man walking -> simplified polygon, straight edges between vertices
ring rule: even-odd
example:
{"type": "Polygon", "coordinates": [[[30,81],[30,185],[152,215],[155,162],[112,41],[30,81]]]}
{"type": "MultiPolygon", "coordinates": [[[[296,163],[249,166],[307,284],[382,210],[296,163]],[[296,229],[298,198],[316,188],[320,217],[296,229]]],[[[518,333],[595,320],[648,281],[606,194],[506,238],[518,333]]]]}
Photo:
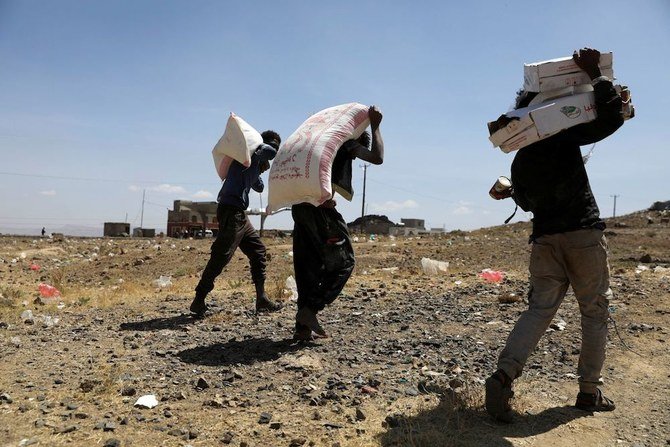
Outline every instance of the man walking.
{"type": "MultiPolygon", "coordinates": [[[[512,197],[522,209],[533,213],[532,251],[529,265],[530,277],[529,308],[521,314],[499,357],[497,371],[486,380],[486,409],[494,418],[506,422],[513,421],[508,399],[512,397],[512,382],[521,375],[524,365],[549,325],[571,285],[580,306],[582,337],[578,369],[579,391],[575,406],[585,411],[610,411],[615,409],[614,402],[603,395],[598,386],[602,384],[601,373],[605,358],[609,299],[612,293],[609,286],[609,270],[606,239],[602,233],[606,226],[599,216],[599,210],[588,181],[580,146],[597,142],[614,133],[623,123],[621,98],[614,89],[611,80],[602,76],[598,65],[601,54],[596,50],[585,48],[572,54],[575,63],[591,77],[598,117],[593,121],[575,126],[519,150],[512,164],[512,197]]],[[[521,91],[517,99],[517,108],[526,107],[536,94],[521,91]]]]}
{"type": "Polygon", "coordinates": [[[282,308],[281,304],[271,301],[265,292],[266,248],[248,218],[245,212],[249,204],[249,194],[250,188],[259,193],[265,189],[260,175],[270,167],[269,161],[275,157],[281,141],[280,137],[276,132],[269,130],[261,133],[264,143],[252,154],[250,166],[246,167],[237,161],[233,161],[218,196],[217,217],[219,228],[216,238],[211,247],[211,255],[195,291],[195,297],[190,306],[190,311],[201,318],[208,309],[204,299],[214,287],[214,281],[231,259],[238,246],[249,259],[251,274],[256,290],[256,311],[261,312],[276,311],[282,308]]]}
{"type": "MultiPolygon", "coordinates": [[[[293,239],[294,265],[298,295],[297,311],[294,338],[298,340],[311,340],[314,332],[318,337],[327,337],[327,333],[318,320],[317,313],[334,301],[344,287],[352,272],[355,264],[354,254],[346,222],[335,208],[336,202],[331,199],[317,207],[306,202],[291,206],[294,223],[293,239]]],[[[333,162],[332,179],[334,189],[340,188],[353,196],[352,181],[352,161],[356,158],[378,165],[383,163],[384,153],[384,145],[379,127],[383,116],[375,106],[371,106],[368,111],[372,134],[372,144],[370,148],[370,135],[366,132],[356,140],[347,140],[339,149],[333,162]]]]}

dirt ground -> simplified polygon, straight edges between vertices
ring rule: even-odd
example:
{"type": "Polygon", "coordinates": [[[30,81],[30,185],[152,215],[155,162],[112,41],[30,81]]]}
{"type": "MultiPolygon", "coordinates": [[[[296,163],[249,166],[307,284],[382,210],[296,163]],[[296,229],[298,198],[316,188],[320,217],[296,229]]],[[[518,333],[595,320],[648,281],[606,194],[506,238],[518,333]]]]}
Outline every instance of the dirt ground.
{"type": "Polygon", "coordinates": [[[292,271],[291,238],[266,237],[270,258],[267,291],[287,304],[281,312],[256,316],[246,258],[237,255],[218,280],[210,298],[213,314],[196,321],[186,312],[195,285],[208,258],[210,240],[49,238],[0,237],[0,446],[328,446],[670,446],[670,352],[668,345],[670,302],[670,226],[656,213],[641,211],[608,223],[613,293],[604,390],[618,405],[614,413],[590,414],[572,408],[577,391],[576,372],[580,342],[579,310],[570,292],[515,386],[516,423],[504,425],[492,421],[483,410],[483,381],[495,368],[496,358],[519,313],[526,308],[529,223],[418,238],[360,237],[354,245],[357,258],[356,270],[340,298],[321,315],[332,337],[312,343],[295,343],[291,340],[295,307],[284,284],[292,271]],[[433,276],[423,273],[421,258],[449,261],[449,272],[433,276]],[[43,305],[38,289],[40,282],[57,287],[63,295],[43,305]],[[478,274],[488,268],[506,272],[501,283],[485,282],[478,274]],[[133,406],[144,395],[155,395],[158,404],[149,410],[133,406]]]}

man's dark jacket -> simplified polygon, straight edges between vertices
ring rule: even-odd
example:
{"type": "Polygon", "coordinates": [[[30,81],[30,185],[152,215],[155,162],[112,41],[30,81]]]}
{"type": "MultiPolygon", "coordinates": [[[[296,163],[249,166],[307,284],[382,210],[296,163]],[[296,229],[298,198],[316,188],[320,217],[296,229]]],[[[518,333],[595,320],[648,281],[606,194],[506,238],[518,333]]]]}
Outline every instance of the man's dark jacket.
{"type": "Polygon", "coordinates": [[[581,152],[580,146],[595,143],[614,133],[623,123],[621,100],[610,81],[603,80],[594,85],[594,93],[597,110],[597,118],[590,122],[581,124],[562,131],[555,135],[520,149],[516,155],[512,164],[511,172],[514,191],[513,198],[522,209],[533,213],[533,239],[542,235],[559,233],[597,226],[604,229],[604,224],[600,219],[598,207],[590,187],[581,152]]]}

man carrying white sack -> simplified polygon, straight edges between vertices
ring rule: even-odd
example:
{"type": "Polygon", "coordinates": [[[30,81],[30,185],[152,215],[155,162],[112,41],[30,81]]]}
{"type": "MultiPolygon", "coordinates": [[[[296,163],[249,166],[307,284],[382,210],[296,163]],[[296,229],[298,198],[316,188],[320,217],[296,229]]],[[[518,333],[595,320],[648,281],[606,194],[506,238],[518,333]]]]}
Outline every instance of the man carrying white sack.
{"type": "Polygon", "coordinates": [[[196,289],[196,295],[190,306],[190,311],[198,316],[203,316],[208,309],[204,299],[214,287],[214,281],[231,259],[238,246],[249,259],[251,274],[256,290],[256,311],[261,312],[276,311],[281,309],[281,305],[270,300],[265,292],[266,248],[250,222],[245,212],[249,204],[249,194],[250,188],[259,193],[265,189],[260,175],[270,167],[269,161],[275,158],[282,139],[276,132],[269,130],[261,134],[264,143],[257,148],[251,157],[250,167],[246,167],[237,161],[233,161],[218,196],[217,217],[219,228],[217,236],[211,247],[211,255],[196,289]]]}
{"type": "MultiPolygon", "coordinates": [[[[529,308],[521,314],[499,357],[497,371],[486,380],[486,410],[499,421],[512,422],[509,400],[512,396],[512,382],[521,375],[524,365],[552,320],[571,284],[580,308],[582,339],[578,368],[579,388],[575,407],[587,411],[610,411],[615,409],[614,402],[604,396],[598,386],[602,384],[601,373],[604,364],[607,335],[608,303],[612,293],[609,286],[609,271],[607,245],[603,232],[605,225],[599,216],[599,210],[589,184],[580,147],[600,141],[615,132],[623,123],[622,100],[613,87],[611,80],[601,75],[599,66],[600,52],[586,47],[572,55],[576,65],[587,73],[592,80],[597,111],[597,119],[564,130],[550,137],[519,149],[511,166],[512,190],[498,198],[512,197],[522,209],[533,213],[532,251],[529,265],[530,275],[529,308]]],[[[518,96],[516,108],[526,107],[536,94],[521,91],[518,96]]],[[[503,114],[498,121],[503,127],[510,121],[503,114]]]]}
{"type": "MultiPolygon", "coordinates": [[[[294,221],[293,240],[294,266],[298,295],[296,320],[294,339],[299,340],[311,340],[314,332],[318,337],[327,337],[327,333],[318,321],[317,314],[336,299],[348,280],[353,270],[355,263],[354,253],[346,223],[335,207],[336,203],[332,198],[318,207],[308,203],[301,203],[292,206],[292,214],[294,221]]],[[[345,141],[337,151],[332,168],[332,183],[352,194],[351,180],[352,174],[352,161],[357,158],[378,165],[383,163],[384,153],[384,146],[379,126],[382,120],[382,114],[375,106],[371,106],[368,111],[372,134],[372,144],[370,148],[370,136],[366,131],[358,139],[345,141]]]]}

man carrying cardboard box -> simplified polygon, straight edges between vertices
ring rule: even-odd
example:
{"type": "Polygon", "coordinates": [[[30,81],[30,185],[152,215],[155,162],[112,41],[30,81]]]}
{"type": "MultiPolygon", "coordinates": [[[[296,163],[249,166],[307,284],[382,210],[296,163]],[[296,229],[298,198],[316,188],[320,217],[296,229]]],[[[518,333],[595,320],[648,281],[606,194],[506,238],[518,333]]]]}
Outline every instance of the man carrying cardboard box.
{"type": "MultiPolygon", "coordinates": [[[[578,368],[579,390],[575,406],[585,411],[610,411],[615,409],[613,401],[605,397],[598,387],[602,383],[601,372],[605,357],[609,299],[612,294],[609,285],[609,268],[607,254],[607,243],[603,233],[605,225],[599,216],[599,210],[590,187],[579,146],[600,141],[615,132],[623,123],[621,98],[614,89],[611,80],[601,74],[599,66],[600,52],[594,49],[585,48],[573,53],[574,62],[592,79],[597,116],[594,120],[564,130],[550,137],[521,148],[516,155],[511,166],[512,186],[501,198],[511,196],[522,209],[533,213],[533,230],[530,240],[533,245],[529,267],[530,275],[529,307],[519,318],[499,357],[497,371],[486,380],[486,409],[496,419],[506,422],[513,421],[509,400],[512,396],[512,381],[520,376],[527,360],[552,320],[568,289],[571,284],[579,305],[581,314],[582,341],[578,368]]],[[[517,99],[516,108],[525,107],[537,93],[521,91],[517,99]]],[[[510,120],[503,116],[498,121],[510,120]]]]}

